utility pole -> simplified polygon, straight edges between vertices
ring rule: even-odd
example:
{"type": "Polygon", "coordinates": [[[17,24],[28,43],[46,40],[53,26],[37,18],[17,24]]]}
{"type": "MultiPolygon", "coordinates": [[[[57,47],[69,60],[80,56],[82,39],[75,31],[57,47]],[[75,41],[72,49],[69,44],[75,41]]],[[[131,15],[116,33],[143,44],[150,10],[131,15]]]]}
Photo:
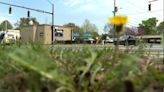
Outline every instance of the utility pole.
{"type": "Polygon", "coordinates": [[[116,0],[114,0],[114,7],[113,16],[115,16],[117,11],[116,2],[116,0]]]}
{"type": "MultiPolygon", "coordinates": [[[[116,0],[114,0],[114,5],[113,16],[116,16],[116,13],[118,9],[117,8],[116,4],[116,0]]],[[[113,35],[115,40],[116,36],[116,35],[114,31],[115,29],[115,25],[113,25],[113,30],[114,34],[113,35]]]]}
{"type": "Polygon", "coordinates": [[[7,20],[5,20],[5,29],[6,33],[8,30],[7,27],[8,29],[7,25],[8,27],[7,22],[7,20]]]}
{"type": "Polygon", "coordinates": [[[53,42],[54,40],[54,2],[53,4],[50,0],[46,0],[51,4],[52,8],[52,13],[51,11],[52,16],[52,20],[51,31],[51,37],[52,35],[51,39],[51,41],[52,39],[51,44],[55,43],[53,42]]]}
{"type": "MultiPolygon", "coordinates": [[[[163,22],[164,22],[164,0],[163,0],[163,22]]],[[[163,43],[163,64],[164,64],[164,43],[163,43]]],[[[162,32],[163,41],[164,40],[164,28],[162,32]]],[[[164,87],[163,90],[164,90],[164,87]]],[[[164,42],[164,41],[163,42],[164,42]]]]}
{"type": "Polygon", "coordinates": [[[53,44],[54,36],[54,5],[55,4],[51,3],[52,7],[52,25],[51,29],[52,33],[52,38],[51,36],[52,43],[50,44],[53,44]]]}
{"type": "MultiPolygon", "coordinates": [[[[162,46],[163,50],[163,54],[162,52],[163,56],[163,63],[164,65],[164,28],[162,31],[162,41],[161,42],[163,45],[162,44],[163,48],[162,46]],[[163,43],[162,43],[162,42],[163,42],[163,43]]],[[[152,0],[150,2],[149,0],[149,5],[148,6],[150,12],[151,10],[151,2],[157,1],[159,0],[152,0]]],[[[164,21],[164,0],[163,1],[163,23],[164,21]]]]}
{"type": "MultiPolygon", "coordinates": [[[[162,42],[163,46],[162,45],[163,48],[163,65],[164,63],[164,28],[162,32],[163,44],[162,42]]],[[[164,21],[164,0],[163,1],[163,23],[164,21]]]]}
{"type": "MultiPolygon", "coordinates": [[[[117,61],[118,57],[119,50],[118,52],[119,48],[119,41],[118,34],[114,31],[116,31],[116,27],[117,26],[113,25],[113,30],[114,36],[113,34],[114,38],[114,45],[116,41],[116,44],[114,52],[115,52],[114,55],[113,61],[117,61]]],[[[116,0],[114,0],[114,8],[113,15],[115,18],[117,10],[116,4],[116,0]]]]}

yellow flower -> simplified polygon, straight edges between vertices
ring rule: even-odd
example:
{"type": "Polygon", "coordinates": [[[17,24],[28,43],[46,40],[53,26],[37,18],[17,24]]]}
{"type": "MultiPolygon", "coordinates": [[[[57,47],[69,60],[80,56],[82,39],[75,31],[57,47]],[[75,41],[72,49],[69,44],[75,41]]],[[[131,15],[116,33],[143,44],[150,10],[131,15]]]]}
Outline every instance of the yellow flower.
{"type": "Polygon", "coordinates": [[[115,17],[108,18],[108,22],[109,22],[117,26],[119,26],[127,23],[128,17],[126,16],[113,16],[115,17]]]}

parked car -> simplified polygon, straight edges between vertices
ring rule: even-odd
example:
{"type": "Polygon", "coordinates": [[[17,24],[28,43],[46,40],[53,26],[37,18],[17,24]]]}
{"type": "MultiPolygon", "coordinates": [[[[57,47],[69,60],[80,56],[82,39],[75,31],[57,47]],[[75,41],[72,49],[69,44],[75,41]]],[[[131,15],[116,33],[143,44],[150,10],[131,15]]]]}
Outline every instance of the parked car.
{"type": "Polygon", "coordinates": [[[3,44],[15,44],[17,39],[17,35],[13,32],[4,31],[0,32],[0,43],[3,44]]]}
{"type": "Polygon", "coordinates": [[[0,32],[0,43],[2,43],[3,38],[4,40],[5,33],[6,32],[0,32]]]}
{"type": "Polygon", "coordinates": [[[114,41],[114,39],[112,38],[108,38],[103,41],[106,43],[113,43],[114,41]]]}
{"type": "Polygon", "coordinates": [[[95,40],[91,38],[77,38],[73,41],[76,41],[74,42],[78,44],[83,43],[91,44],[95,43],[95,40]]]}
{"type": "MultiPolygon", "coordinates": [[[[119,39],[119,45],[125,45],[123,46],[128,45],[136,45],[136,41],[134,36],[128,35],[123,35],[125,36],[121,36],[119,39]]],[[[115,46],[117,42],[117,41],[115,38],[114,43],[115,46]]]]}

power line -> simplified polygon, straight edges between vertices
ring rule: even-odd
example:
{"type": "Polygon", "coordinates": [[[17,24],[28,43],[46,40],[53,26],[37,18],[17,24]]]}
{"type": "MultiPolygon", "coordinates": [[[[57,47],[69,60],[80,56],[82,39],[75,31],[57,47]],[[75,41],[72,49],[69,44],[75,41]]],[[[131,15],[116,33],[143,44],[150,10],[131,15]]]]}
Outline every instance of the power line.
{"type": "Polygon", "coordinates": [[[131,2],[126,0],[126,2],[130,4],[131,6],[132,4],[134,8],[134,5],[137,9],[140,8],[142,10],[144,10],[144,8],[136,5],[137,4],[135,4],[131,2]]]}
{"type": "MultiPolygon", "coordinates": [[[[130,6],[136,7],[136,9],[139,9],[146,10],[142,7],[140,7],[133,3],[127,0],[123,2],[127,2],[124,4],[128,5],[132,5],[130,6]]],[[[146,12],[144,11],[142,12],[140,11],[136,12],[135,10],[135,13],[131,13],[127,15],[137,15],[149,13],[151,12],[147,11],[146,12]]],[[[154,12],[158,12],[163,10],[164,9],[161,9],[157,10],[152,11],[154,12]]],[[[129,9],[125,9],[123,10],[129,11],[129,9]]],[[[155,15],[156,15],[156,14],[155,13],[155,15]]],[[[158,15],[157,14],[157,16],[158,16],[158,15]]]]}
{"type": "Polygon", "coordinates": [[[136,25],[131,24],[127,24],[127,26],[136,27],[136,25]]]}
{"type": "MultiPolygon", "coordinates": [[[[131,2],[126,0],[127,1],[123,1],[124,5],[128,5],[129,6],[129,5],[134,8],[134,6],[136,10],[134,11],[137,12],[135,11],[140,12],[140,10],[144,10],[146,9],[142,8],[131,2]]],[[[129,7],[128,9],[129,12],[129,7]]],[[[123,9],[125,9],[124,7],[123,9]]],[[[131,8],[130,7],[130,9],[131,9],[131,8]]]]}
{"type": "MultiPolygon", "coordinates": [[[[135,6],[138,10],[139,8],[143,10],[145,9],[141,7],[139,7],[135,4],[127,0],[126,1],[126,3],[124,3],[130,5],[134,7],[135,6]]],[[[147,12],[144,11],[142,12],[140,12],[128,14],[129,15],[140,15],[148,13],[150,13],[149,11],[145,11],[147,12]]],[[[158,9],[160,10],[156,10],[152,11],[151,13],[154,12],[153,13],[162,11],[164,9],[158,9]]],[[[155,14],[153,15],[159,16],[159,14],[155,14]]],[[[128,11],[130,10],[127,9],[123,9],[128,11]]],[[[125,2],[125,1],[124,0],[124,2],[125,2]]],[[[135,12],[136,12],[136,11],[135,10],[135,12]]]]}
{"type": "Polygon", "coordinates": [[[155,10],[150,12],[148,11],[144,12],[140,12],[128,14],[129,15],[139,15],[148,13],[159,12],[164,10],[162,9],[157,9],[159,10],[155,10]]]}
{"type": "Polygon", "coordinates": [[[148,12],[140,12],[129,14],[125,14],[129,16],[129,18],[133,19],[133,21],[137,22],[135,21],[139,21],[137,20],[135,19],[137,18],[132,16],[138,15],[142,15],[152,13],[154,14],[151,14],[152,16],[157,17],[161,16],[161,14],[157,14],[157,12],[159,12],[163,10],[164,9],[158,9],[160,10],[155,10],[151,12],[147,11],[148,12]]]}

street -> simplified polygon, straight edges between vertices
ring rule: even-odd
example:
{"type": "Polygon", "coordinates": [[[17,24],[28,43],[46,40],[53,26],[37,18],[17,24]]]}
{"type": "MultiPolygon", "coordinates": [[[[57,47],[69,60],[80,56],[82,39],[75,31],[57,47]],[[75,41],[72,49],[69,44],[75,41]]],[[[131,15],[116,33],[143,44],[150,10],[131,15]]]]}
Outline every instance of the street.
{"type": "MultiPolygon", "coordinates": [[[[163,55],[163,51],[164,51],[161,44],[147,44],[142,47],[141,45],[134,46],[134,45],[127,46],[119,45],[119,49],[122,51],[129,49],[131,51],[139,51],[139,49],[141,49],[146,52],[150,52],[151,55],[158,55],[156,54],[160,55],[161,58],[163,55]]],[[[68,49],[80,49],[85,48],[100,49],[109,48],[110,49],[114,49],[115,46],[112,44],[106,44],[104,45],[53,45],[53,48],[57,48],[68,49]]]]}

